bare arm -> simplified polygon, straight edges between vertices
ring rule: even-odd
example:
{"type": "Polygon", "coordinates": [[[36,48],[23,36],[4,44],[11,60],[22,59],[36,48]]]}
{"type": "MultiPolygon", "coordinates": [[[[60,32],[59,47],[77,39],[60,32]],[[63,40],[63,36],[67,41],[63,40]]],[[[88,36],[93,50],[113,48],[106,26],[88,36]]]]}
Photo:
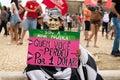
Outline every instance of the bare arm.
{"type": "Polygon", "coordinates": [[[43,13],[42,8],[41,6],[38,6],[38,10],[40,13],[41,15],[43,13]]]}
{"type": "Polygon", "coordinates": [[[19,6],[19,14],[21,14],[24,10],[19,4],[18,8],[19,6]]]}
{"type": "Polygon", "coordinates": [[[37,9],[32,10],[26,7],[25,6],[25,10],[29,12],[36,12],[37,9]]]}

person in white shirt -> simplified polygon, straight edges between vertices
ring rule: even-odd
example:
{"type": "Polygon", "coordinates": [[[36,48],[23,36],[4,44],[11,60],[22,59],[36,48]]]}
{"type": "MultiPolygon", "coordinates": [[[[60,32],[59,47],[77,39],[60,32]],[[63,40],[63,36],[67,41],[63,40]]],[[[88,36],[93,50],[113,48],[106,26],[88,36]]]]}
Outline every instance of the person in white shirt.
{"type": "Polygon", "coordinates": [[[72,31],[71,30],[72,26],[72,19],[70,14],[67,14],[67,18],[68,30],[72,31]]]}
{"type": "Polygon", "coordinates": [[[46,12],[42,15],[43,17],[43,28],[44,30],[48,29],[47,23],[48,17],[49,19],[48,12],[48,8],[46,6],[45,11],[46,12]]]}
{"type": "Polygon", "coordinates": [[[108,28],[109,18],[109,14],[106,10],[104,13],[103,19],[102,30],[102,36],[104,36],[104,29],[106,33],[106,39],[108,39],[108,28]]]}
{"type": "Polygon", "coordinates": [[[18,25],[21,21],[21,19],[20,19],[17,6],[14,0],[12,0],[11,3],[11,15],[10,24],[11,26],[10,27],[11,39],[9,43],[7,44],[13,44],[14,43],[14,39],[16,44],[18,43],[18,25]],[[13,30],[14,30],[14,31],[13,32],[13,30]]]}

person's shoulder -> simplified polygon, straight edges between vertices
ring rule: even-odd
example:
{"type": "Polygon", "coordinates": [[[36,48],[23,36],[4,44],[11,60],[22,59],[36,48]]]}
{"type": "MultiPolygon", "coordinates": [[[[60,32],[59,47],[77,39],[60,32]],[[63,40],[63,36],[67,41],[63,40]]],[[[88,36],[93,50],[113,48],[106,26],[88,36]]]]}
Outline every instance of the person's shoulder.
{"type": "Polygon", "coordinates": [[[86,8],[83,10],[85,14],[87,12],[87,8],[86,8]]]}
{"type": "Polygon", "coordinates": [[[92,12],[87,8],[86,9],[85,7],[84,12],[92,12]]]}
{"type": "Polygon", "coordinates": [[[36,1],[37,2],[34,2],[30,0],[30,1],[25,2],[28,3],[37,3],[40,4],[36,1]]]}
{"type": "Polygon", "coordinates": [[[15,2],[12,2],[11,5],[14,6],[15,4],[15,2]]]}
{"type": "Polygon", "coordinates": [[[87,11],[89,9],[85,8],[84,11],[87,11]]]}
{"type": "Polygon", "coordinates": [[[25,3],[31,3],[33,1],[28,1],[25,3]]]}
{"type": "Polygon", "coordinates": [[[32,1],[27,1],[26,3],[27,5],[32,3],[32,1]]]}

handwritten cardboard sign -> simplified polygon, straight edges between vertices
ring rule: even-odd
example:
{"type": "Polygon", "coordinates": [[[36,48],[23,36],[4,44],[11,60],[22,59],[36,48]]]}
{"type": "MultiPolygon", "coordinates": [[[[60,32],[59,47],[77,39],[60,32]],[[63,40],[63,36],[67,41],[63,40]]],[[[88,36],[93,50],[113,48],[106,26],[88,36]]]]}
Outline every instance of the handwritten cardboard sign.
{"type": "Polygon", "coordinates": [[[29,43],[28,47],[27,64],[37,65],[46,66],[51,66],[62,67],[66,67],[77,68],[78,66],[78,56],[77,58],[76,53],[79,48],[79,37],[80,33],[76,32],[69,32],[55,31],[41,30],[37,31],[39,30],[31,30],[30,33],[29,43]]]}

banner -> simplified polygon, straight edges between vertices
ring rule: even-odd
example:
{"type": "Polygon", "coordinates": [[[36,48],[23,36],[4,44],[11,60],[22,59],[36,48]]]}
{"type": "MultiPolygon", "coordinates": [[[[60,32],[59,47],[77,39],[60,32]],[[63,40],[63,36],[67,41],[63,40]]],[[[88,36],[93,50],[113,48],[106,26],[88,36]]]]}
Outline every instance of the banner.
{"type": "Polygon", "coordinates": [[[49,8],[56,8],[56,7],[60,9],[62,13],[62,15],[65,15],[66,14],[68,10],[68,6],[66,2],[66,0],[43,0],[42,4],[43,3],[44,4],[49,8]]]}
{"type": "Polygon", "coordinates": [[[112,0],[107,0],[106,5],[107,8],[110,8],[111,6],[111,4],[112,0]]]}
{"type": "Polygon", "coordinates": [[[30,33],[29,43],[28,47],[27,64],[37,65],[46,66],[51,66],[62,67],[66,67],[77,68],[78,66],[78,56],[76,56],[77,52],[77,51],[79,48],[79,41],[80,33],[78,32],[73,32],[57,31],[41,30],[31,30],[30,33]]]}
{"type": "Polygon", "coordinates": [[[97,5],[97,1],[99,0],[85,0],[84,4],[86,5],[90,5],[95,6],[97,5]]]}

